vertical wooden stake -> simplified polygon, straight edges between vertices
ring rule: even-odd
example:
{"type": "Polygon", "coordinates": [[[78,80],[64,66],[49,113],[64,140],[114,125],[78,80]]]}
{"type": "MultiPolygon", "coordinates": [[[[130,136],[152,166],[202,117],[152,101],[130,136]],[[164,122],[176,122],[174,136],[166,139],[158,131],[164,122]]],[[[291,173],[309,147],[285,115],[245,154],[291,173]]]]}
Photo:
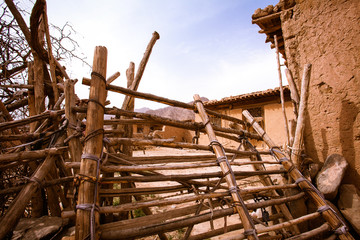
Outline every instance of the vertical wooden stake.
{"type": "Polygon", "coordinates": [[[291,97],[294,109],[295,118],[297,119],[298,115],[298,108],[300,100],[300,99],[299,95],[298,90],[294,81],[290,70],[286,68],[285,71],[285,72],[289,86],[291,94],[291,97]]]}
{"type": "Polygon", "coordinates": [[[299,108],[299,115],[297,121],[294,140],[291,153],[291,159],[295,165],[295,166],[299,168],[300,166],[300,155],[302,150],[303,140],[303,134],[305,126],[305,121],[307,105],[307,100],[309,92],[308,90],[309,86],[310,79],[311,73],[311,64],[306,64],[304,68],[304,70],[301,85],[301,92],[299,108]]]}
{"type": "MultiPolygon", "coordinates": [[[[136,74],[131,86],[130,89],[135,91],[137,90],[141,79],[148,61],[153,47],[158,39],[160,38],[159,34],[155,31],[147,47],[143,57],[139,65],[139,67],[136,74]]],[[[125,96],[124,103],[123,101],[122,109],[127,109],[132,97],[128,96],[125,96]]]]}
{"type": "Polygon", "coordinates": [[[97,184],[92,181],[98,179],[99,175],[98,167],[98,161],[92,158],[100,158],[103,148],[103,128],[104,106],[106,98],[106,78],[107,56],[107,48],[98,45],[95,49],[93,64],[93,70],[92,74],[87,114],[86,139],[83,152],[83,156],[80,167],[80,176],[84,176],[82,181],[79,186],[76,225],[76,239],[81,240],[86,238],[90,235],[95,239],[99,239],[99,234],[96,232],[94,237],[93,229],[97,229],[99,225],[99,213],[92,207],[99,204],[98,191],[96,193],[97,184]]]}
{"type": "Polygon", "coordinates": [[[54,58],[52,52],[51,38],[50,37],[48,21],[47,13],[47,9],[46,2],[45,3],[43,17],[44,23],[45,35],[47,44],[47,48],[49,60],[50,69],[50,73],[52,81],[52,87],[54,94],[54,102],[58,102],[57,101],[59,98],[59,93],[57,85],[57,80],[55,72],[56,68],[56,64],[54,60],[54,58]]]}
{"type": "Polygon", "coordinates": [[[283,91],[282,78],[280,62],[279,50],[278,46],[277,37],[278,36],[274,35],[274,38],[276,50],[277,60],[278,70],[279,80],[280,96],[282,109],[284,120],[285,128],[287,139],[287,145],[289,144],[290,140],[288,123],[285,109],[284,100],[284,95],[283,91]]]}
{"type": "MultiPolygon", "coordinates": [[[[30,90],[29,88],[28,93],[28,104],[29,116],[33,116],[37,114],[36,112],[35,105],[35,99],[34,90],[30,90]]],[[[28,84],[30,85],[34,85],[34,64],[33,62],[29,62],[28,65],[28,84]]],[[[38,124],[37,122],[32,122],[34,123],[30,123],[30,133],[36,132],[35,131],[38,124]]]]}
{"type": "MultiPolygon", "coordinates": [[[[74,89],[75,81],[69,79],[65,81],[65,116],[68,120],[69,121],[68,125],[67,132],[68,137],[72,135],[77,133],[77,130],[73,128],[79,127],[77,125],[77,120],[76,113],[72,112],[71,108],[75,106],[75,93],[74,89]]],[[[71,157],[72,162],[81,162],[82,146],[80,140],[78,137],[74,137],[69,140],[69,149],[71,157]]]]}

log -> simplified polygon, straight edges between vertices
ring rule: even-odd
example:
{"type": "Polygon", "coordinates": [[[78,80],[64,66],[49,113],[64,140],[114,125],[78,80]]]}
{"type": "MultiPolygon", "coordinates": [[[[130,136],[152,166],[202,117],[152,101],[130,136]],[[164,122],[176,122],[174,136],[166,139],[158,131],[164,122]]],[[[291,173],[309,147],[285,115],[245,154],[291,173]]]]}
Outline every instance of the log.
{"type": "MultiPolygon", "coordinates": [[[[134,182],[143,182],[166,181],[181,181],[195,179],[211,178],[222,177],[224,173],[220,172],[207,172],[205,173],[182,174],[168,175],[163,175],[141,176],[133,176],[117,177],[109,178],[105,177],[101,179],[102,183],[121,182],[125,182],[129,181],[134,182]]],[[[245,178],[246,177],[263,175],[272,174],[280,174],[285,173],[285,170],[268,170],[264,171],[235,171],[234,174],[237,177],[241,177],[245,178]]]]}
{"type": "Polygon", "coordinates": [[[115,72],[114,74],[107,78],[106,83],[106,84],[110,84],[111,83],[115,80],[120,76],[120,72],[115,72]]]}
{"type": "Polygon", "coordinates": [[[290,90],[290,95],[293,105],[295,117],[297,120],[298,116],[298,108],[300,101],[300,99],[297,87],[293,79],[291,72],[288,68],[285,68],[285,72],[289,86],[290,90]]]}
{"type": "Polygon", "coordinates": [[[35,160],[44,158],[48,156],[49,155],[53,155],[60,154],[68,150],[68,148],[66,147],[59,147],[57,148],[50,148],[41,150],[29,151],[24,151],[15,153],[1,154],[0,155],[0,163],[6,163],[14,161],[25,160],[35,160]]]}
{"type": "MultiPolygon", "coordinates": [[[[9,122],[13,121],[13,119],[11,115],[9,113],[2,101],[0,103],[0,110],[7,121],[9,122]]],[[[20,134],[20,131],[16,128],[18,127],[13,127],[12,130],[15,134],[20,134]]],[[[8,123],[6,122],[2,123],[4,124],[8,123]]]]}
{"type": "Polygon", "coordinates": [[[30,95],[29,94],[30,90],[28,93],[29,97],[25,98],[22,99],[6,105],[6,109],[10,112],[11,112],[27,105],[29,105],[29,103],[30,99],[29,100],[30,95]]]}
{"type": "Polygon", "coordinates": [[[116,119],[104,120],[104,125],[139,125],[146,124],[151,125],[149,124],[154,124],[157,122],[153,121],[146,120],[140,119],[134,119],[131,118],[127,119],[116,119]]]}
{"type": "MultiPolygon", "coordinates": [[[[239,224],[235,224],[221,228],[210,231],[203,233],[198,234],[193,236],[191,236],[186,240],[199,240],[208,239],[212,237],[218,236],[229,232],[238,230],[243,228],[243,226],[240,222],[239,224]]],[[[279,218],[283,217],[281,213],[279,213],[269,216],[270,221],[278,220],[279,218]]],[[[260,221],[263,219],[257,219],[260,221]]],[[[262,239],[261,236],[258,238],[262,239]]],[[[281,237],[283,236],[281,235],[280,235],[281,237]]]]}
{"type": "Polygon", "coordinates": [[[67,133],[68,139],[71,135],[76,137],[72,137],[69,141],[69,150],[71,157],[71,161],[74,162],[81,162],[82,145],[80,141],[79,136],[81,133],[77,132],[76,127],[80,127],[77,120],[76,113],[72,111],[71,111],[73,106],[75,106],[75,93],[74,89],[75,81],[71,80],[66,80],[65,83],[65,117],[69,120],[68,124],[67,133]]]}
{"type": "MultiPolygon", "coordinates": [[[[167,186],[157,187],[137,188],[131,188],[111,189],[106,189],[102,188],[99,192],[101,196],[108,197],[132,196],[141,195],[159,194],[164,193],[171,193],[186,190],[189,188],[182,186],[184,185],[177,185],[173,186],[167,186]]],[[[0,193],[1,195],[1,190],[0,193]]]]}
{"type": "MultiPolygon", "coordinates": [[[[291,237],[286,239],[289,240],[301,240],[312,239],[316,239],[316,236],[322,233],[327,232],[331,230],[331,228],[328,223],[324,223],[319,227],[307,232],[305,232],[297,236],[291,237]]],[[[335,237],[334,240],[338,238],[336,237],[335,237]]],[[[326,240],[328,240],[327,238],[326,240]]]]}
{"type": "MultiPolygon", "coordinates": [[[[143,140],[134,138],[131,139],[127,138],[110,138],[110,145],[125,144],[137,146],[158,146],[172,148],[185,148],[201,150],[206,150],[211,151],[211,147],[206,145],[190,144],[191,143],[174,142],[164,141],[164,139],[143,140]]],[[[239,156],[248,156],[255,155],[256,153],[249,151],[243,151],[226,148],[224,148],[226,152],[230,153],[234,153],[238,155],[239,156]]]]}
{"type": "MultiPolygon", "coordinates": [[[[124,165],[132,165],[141,164],[139,165],[148,164],[153,164],[174,163],[197,162],[209,163],[213,163],[216,158],[213,154],[192,155],[176,156],[156,156],[134,157],[128,157],[120,153],[115,154],[109,154],[109,161],[113,163],[120,163],[124,165]],[[126,161],[130,161],[132,163],[126,163],[126,161]]],[[[236,155],[233,162],[230,164],[241,166],[239,165],[258,164],[281,164],[276,161],[244,161],[244,158],[236,155]],[[240,159],[242,161],[236,161],[240,159]]],[[[234,154],[227,154],[226,156],[230,159],[234,158],[234,154]]],[[[268,151],[263,153],[268,154],[268,151]]]]}
{"type": "Polygon", "coordinates": [[[52,53],[52,46],[51,39],[49,31],[48,19],[47,14],[47,10],[46,1],[45,4],[42,18],[44,23],[45,35],[47,46],[47,50],[49,62],[51,81],[52,88],[54,96],[54,101],[55,103],[58,101],[59,97],[59,91],[57,85],[56,69],[56,65],[54,57],[52,53]]]}
{"type": "Polygon", "coordinates": [[[230,194],[227,192],[218,192],[216,193],[202,194],[198,195],[188,196],[169,199],[158,199],[150,201],[139,202],[133,203],[126,203],[121,205],[100,207],[100,212],[103,213],[112,213],[128,211],[134,210],[140,208],[146,207],[163,206],[174,204],[180,204],[182,203],[195,201],[208,198],[215,198],[228,196],[230,194]]]}
{"type": "MultiPolygon", "coordinates": [[[[292,162],[290,160],[286,153],[281,152],[271,139],[261,127],[258,123],[256,123],[248,111],[244,110],[243,114],[246,118],[248,122],[250,122],[255,130],[263,137],[265,142],[269,148],[274,149],[275,147],[274,155],[279,159],[283,159],[281,163],[290,176],[294,181],[298,180],[305,179],[305,178],[292,162]]],[[[317,208],[328,206],[325,200],[320,193],[310,182],[306,181],[300,181],[298,184],[301,189],[306,192],[311,200],[315,204],[317,208]]],[[[337,229],[340,226],[345,226],[344,222],[336,215],[334,210],[330,209],[322,213],[323,218],[327,221],[333,230],[337,229]]],[[[344,240],[345,239],[354,239],[346,230],[346,233],[339,235],[340,239],[344,240]]]]}
{"type": "MultiPolygon", "coordinates": [[[[274,225],[267,227],[262,228],[258,228],[257,231],[259,234],[262,233],[278,230],[287,227],[307,221],[314,219],[320,216],[320,214],[319,212],[315,212],[301,217],[296,219],[290,220],[289,221],[274,225]]],[[[246,238],[247,237],[243,234],[240,234],[234,238],[230,238],[233,240],[238,240],[246,238]]]]}
{"type": "MultiPolygon", "coordinates": [[[[119,221],[107,224],[104,224],[100,226],[100,231],[104,232],[107,231],[111,231],[112,229],[131,228],[141,227],[145,225],[152,225],[161,223],[168,220],[185,216],[193,213],[199,206],[199,204],[195,204],[197,205],[186,206],[188,207],[182,207],[175,209],[171,210],[171,209],[165,212],[161,213],[157,213],[156,215],[146,216],[141,217],[127,220],[119,221]]],[[[215,208],[220,206],[219,202],[214,202],[213,207],[215,208]]],[[[208,210],[208,208],[203,205],[201,205],[202,207],[201,211],[202,210],[208,210]]]]}
{"type": "Polygon", "coordinates": [[[44,73],[45,73],[44,63],[39,55],[34,52],[33,55],[34,59],[34,63],[33,67],[34,71],[34,88],[35,110],[36,114],[40,114],[45,111],[45,77],[44,73]]]}
{"type": "MultiPolygon", "coordinates": [[[[133,91],[137,91],[137,90],[143,74],[148,61],[154,45],[155,45],[156,41],[160,38],[159,34],[155,31],[147,47],[143,57],[140,63],[136,74],[134,80],[131,85],[129,89],[133,91]]],[[[122,107],[122,109],[129,109],[129,107],[132,101],[131,97],[127,95],[124,100],[122,107]]]]}
{"type": "Polygon", "coordinates": [[[43,133],[30,133],[11,135],[0,135],[0,142],[12,141],[17,140],[22,140],[26,142],[31,141],[33,141],[41,138],[50,136],[51,135],[55,133],[53,132],[47,132],[43,133]]]}
{"type": "MultiPolygon", "coordinates": [[[[100,195],[106,196],[117,197],[115,196],[126,195],[132,196],[139,195],[147,195],[154,194],[169,193],[186,190],[189,189],[181,185],[176,185],[174,186],[151,187],[141,188],[135,188],[113,189],[103,189],[103,187],[100,191],[100,195]]],[[[298,187],[297,186],[296,184],[288,184],[284,185],[277,185],[262,187],[255,187],[241,190],[241,195],[244,195],[242,196],[258,193],[272,192],[274,190],[294,188],[298,187]]],[[[0,191],[0,195],[1,193],[3,191],[0,191]]],[[[277,195],[272,195],[275,196],[277,195]]]]}
{"type": "Polygon", "coordinates": [[[50,169],[54,166],[54,163],[56,156],[52,155],[48,155],[47,157],[37,170],[32,176],[33,181],[27,184],[20,192],[12,203],[9,209],[3,217],[0,222],[0,239],[4,239],[7,234],[16,227],[18,221],[22,216],[27,205],[34,193],[40,185],[35,181],[42,181],[48,173],[50,169]]]}
{"type": "Polygon", "coordinates": [[[4,89],[11,88],[15,88],[24,89],[33,90],[34,88],[35,87],[31,84],[15,84],[17,83],[13,84],[0,85],[0,88],[4,89]]]}
{"type": "Polygon", "coordinates": [[[232,208],[223,209],[223,210],[215,210],[211,213],[207,213],[196,216],[183,219],[168,221],[165,223],[161,223],[149,225],[145,228],[144,227],[124,228],[107,228],[106,231],[102,231],[101,238],[105,240],[116,239],[128,239],[134,237],[138,237],[136,238],[153,235],[159,232],[167,232],[176,230],[185,227],[203,222],[209,221],[212,219],[217,219],[228,215],[232,215],[234,211],[232,208]]]}
{"type": "MultiPolygon", "coordinates": [[[[106,98],[106,92],[105,85],[107,61],[107,48],[99,46],[95,48],[93,64],[93,71],[90,89],[89,99],[91,99],[88,104],[87,119],[87,124],[85,133],[88,138],[84,145],[83,154],[95,155],[99,159],[103,148],[103,133],[93,134],[103,128],[103,124],[104,106],[106,98]]],[[[83,239],[90,235],[94,239],[98,239],[99,237],[97,230],[99,225],[99,213],[94,210],[84,210],[77,208],[76,225],[76,239],[83,239]]],[[[95,182],[84,181],[80,183],[78,194],[78,206],[85,206],[89,204],[93,206],[99,205],[98,193],[97,191],[98,185],[97,181],[95,182]]],[[[93,178],[98,179],[100,174],[97,167],[100,161],[95,161],[85,157],[81,161],[80,174],[93,178]]]]}
{"type": "MultiPolygon", "coordinates": [[[[134,80],[134,76],[135,66],[133,62],[131,62],[129,67],[126,72],[127,82],[127,86],[128,88],[136,91],[138,86],[140,82],[141,76],[138,80],[137,86],[135,86],[134,80]]],[[[122,107],[123,110],[134,111],[135,105],[134,98],[126,98],[129,96],[125,96],[125,98],[122,107]]],[[[118,126],[117,129],[120,130],[124,130],[123,137],[132,138],[133,136],[133,125],[126,125],[124,126],[118,126]]],[[[132,146],[128,145],[120,145],[120,151],[127,156],[131,157],[133,153],[132,146]]],[[[120,199],[120,204],[132,203],[132,196],[121,196],[120,199]]],[[[128,188],[135,187],[135,183],[120,183],[121,188],[128,188]]],[[[129,219],[129,212],[124,212],[119,214],[120,220],[129,219]]],[[[148,58],[152,47],[155,43],[157,36],[153,36],[154,41],[151,41],[150,49],[148,54],[145,53],[144,58],[148,58]]],[[[127,172],[121,172],[120,175],[125,177],[126,176],[130,176],[131,174],[127,172]]],[[[112,173],[107,173],[105,177],[112,177],[115,175],[112,173]]],[[[149,208],[146,208],[147,212],[151,215],[152,213],[149,208]]],[[[128,117],[120,116],[120,118],[126,118],[128,117]]],[[[144,64],[146,65],[147,60],[144,64]]],[[[137,197],[140,198],[140,196],[137,197]]]]}
{"type": "Polygon", "coordinates": [[[304,68],[303,76],[301,84],[301,94],[299,108],[299,116],[297,120],[296,128],[295,133],[294,142],[292,146],[291,156],[290,156],[292,161],[294,162],[295,166],[299,168],[301,164],[300,159],[300,155],[302,150],[303,142],[303,137],[305,126],[305,122],[307,107],[307,100],[309,93],[309,85],[311,73],[311,64],[306,64],[304,68]]]}
{"type": "MultiPolygon", "coordinates": [[[[55,179],[49,181],[45,181],[42,183],[42,187],[47,187],[55,185],[57,185],[65,183],[73,182],[74,178],[72,176],[70,177],[66,177],[55,179]]],[[[24,185],[21,186],[13,187],[0,190],[0,195],[4,195],[16,193],[21,191],[24,187],[24,185]]]]}
{"type": "MultiPolygon", "coordinates": [[[[149,93],[144,93],[136,91],[133,91],[129,89],[109,84],[105,87],[109,91],[120,93],[142,99],[149,100],[157,102],[171,106],[184,108],[187,109],[193,110],[195,109],[194,105],[162,97],[157,96],[149,93]]],[[[230,121],[244,125],[245,123],[243,120],[228,116],[209,109],[206,109],[207,113],[210,115],[224,119],[230,121]]],[[[82,84],[89,86],[90,84],[90,80],[86,78],[82,78],[82,84]]]]}
{"type": "MultiPolygon", "coordinates": [[[[221,145],[217,144],[213,144],[212,148],[217,158],[217,159],[221,159],[225,158],[225,161],[219,162],[220,167],[225,177],[229,189],[235,189],[235,191],[230,191],[233,201],[236,203],[235,208],[239,215],[244,227],[244,231],[254,231],[253,234],[248,235],[247,238],[250,240],[258,239],[257,235],[255,231],[255,226],[253,222],[242,198],[240,195],[234,174],[226,158],[224,150],[221,145]]],[[[196,107],[203,122],[205,126],[205,129],[208,135],[210,142],[218,142],[216,136],[212,127],[210,123],[210,120],[207,115],[203,106],[201,99],[199,95],[195,95],[194,98],[196,107]]]]}
{"type": "Polygon", "coordinates": [[[280,18],[280,16],[282,12],[278,12],[276,13],[270,14],[263,17],[258,18],[254,20],[252,20],[252,24],[259,24],[259,23],[268,21],[273,19],[280,18]]]}
{"type": "Polygon", "coordinates": [[[33,122],[42,120],[48,118],[50,118],[62,115],[66,111],[62,110],[58,110],[54,111],[47,111],[40,114],[23,119],[19,120],[16,120],[9,122],[0,123],[0,131],[3,131],[7,129],[11,128],[28,124],[33,122]]]}
{"type": "Polygon", "coordinates": [[[282,81],[281,67],[280,60],[279,48],[278,44],[277,37],[278,36],[274,35],[274,38],[276,50],[276,55],[278,70],[279,80],[280,98],[281,102],[282,110],[284,121],[285,130],[287,138],[287,145],[289,145],[290,141],[289,129],[288,122],[286,114],[285,107],[284,93],[282,81]]]}
{"type": "MultiPolygon", "coordinates": [[[[126,166],[110,165],[102,166],[101,169],[106,172],[139,172],[143,171],[164,170],[171,170],[190,169],[197,168],[212,167],[216,167],[219,165],[218,164],[214,162],[209,162],[211,163],[199,163],[193,164],[171,165],[148,165],[130,166],[126,166]]],[[[265,162],[258,161],[256,162],[246,162],[242,163],[232,162],[231,165],[234,166],[253,165],[257,165],[262,164],[265,162]]],[[[273,162],[268,162],[266,163],[273,164],[278,164],[273,162]]]]}

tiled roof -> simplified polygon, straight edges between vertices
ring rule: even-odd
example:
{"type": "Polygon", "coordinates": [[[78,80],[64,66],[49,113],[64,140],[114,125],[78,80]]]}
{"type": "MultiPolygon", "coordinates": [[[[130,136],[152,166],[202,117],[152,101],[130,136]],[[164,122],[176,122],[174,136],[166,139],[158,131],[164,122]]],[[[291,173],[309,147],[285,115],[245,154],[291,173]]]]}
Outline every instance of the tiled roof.
{"type": "Polygon", "coordinates": [[[295,1],[280,1],[276,6],[270,5],[263,9],[258,8],[252,16],[252,23],[258,25],[261,29],[258,33],[265,33],[267,37],[266,38],[265,42],[271,42],[271,48],[275,48],[275,43],[274,36],[276,35],[279,51],[283,55],[284,59],[286,59],[285,55],[284,40],[282,35],[281,22],[280,16],[282,12],[287,11],[287,12],[291,11],[295,4],[295,1]]]}
{"type": "MultiPolygon", "coordinates": [[[[239,103],[251,100],[259,100],[259,102],[266,97],[274,97],[279,96],[280,98],[280,91],[278,86],[277,88],[260,91],[244,94],[222,98],[221,100],[210,100],[204,103],[205,106],[213,106],[226,104],[239,103]]],[[[290,91],[288,86],[284,86],[283,89],[284,89],[284,93],[285,97],[290,95],[290,91]]]]}

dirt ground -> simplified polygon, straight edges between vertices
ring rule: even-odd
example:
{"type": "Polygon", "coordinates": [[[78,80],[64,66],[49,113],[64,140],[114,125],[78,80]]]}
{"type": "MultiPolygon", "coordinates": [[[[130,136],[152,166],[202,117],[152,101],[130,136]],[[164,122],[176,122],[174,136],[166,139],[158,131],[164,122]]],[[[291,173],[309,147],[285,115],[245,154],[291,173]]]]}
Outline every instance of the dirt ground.
{"type": "MultiPolygon", "coordinates": [[[[206,151],[190,150],[184,150],[165,148],[153,148],[145,151],[135,151],[132,156],[167,156],[172,155],[176,156],[183,155],[193,155],[210,154],[206,151]]],[[[177,170],[157,171],[166,174],[185,174],[205,172],[214,172],[221,171],[220,167],[216,166],[217,167],[193,168],[191,169],[177,170]]],[[[242,180],[238,182],[240,188],[252,187],[261,185],[257,176],[245,179],[246,181],[242,180]]],[[[165,212],[172,209],[193,205],[193,202],[161,207],[152,207],[151,210],[155,213],[165,212]]],[[[210,222],[205,222],[194,226],[191,236],[201,233],[211,231],[211,226],[210,222]]],[[[153,187],[177,185],[179,183],[173,182],[150,182],[148,183],[136,183],[136,187],[153,187]]],[[[186,228],[185,228],[172,232],[166,233],[169,239],[181,239],[186,232],[186,228]]],[[[230,239],[243,230],[230,232],[216,237],[210,238],[213,240],[230,239]]],[[[235,214],[226,218],[226,223],[228,226],[233,224],[240,223],[239,216],[235,214]]],[[[224,227],[225,223],[224,217],[213,221],[213,225],[215,229],[224,227]]],[[[251,171],[253,170],[252,166],[245,165],[247,166],[237,166],[233,167],[233,171],[251,171]]],[[[173,193],[171,194],[162,194],[154,196],[149,196],[149,198],[153,198],[177,195],[173,193]]],[[[159,239],[158,236],[152,236],[141,239],[145,240],[152,240],[159,239]]],[[[268,158],[263,160],[268,160],[272,157],[266,157],[268,158]]],[[[274,169],[273,164],[270,168],[274,169]]],[[[275,177],[281,178],[281,176],[277,176],[275,177]]],[[[258,208],[258,216],[260,210],[258,208]]],[[[244,162],[244,159],[240,160],[244,162]]]]}

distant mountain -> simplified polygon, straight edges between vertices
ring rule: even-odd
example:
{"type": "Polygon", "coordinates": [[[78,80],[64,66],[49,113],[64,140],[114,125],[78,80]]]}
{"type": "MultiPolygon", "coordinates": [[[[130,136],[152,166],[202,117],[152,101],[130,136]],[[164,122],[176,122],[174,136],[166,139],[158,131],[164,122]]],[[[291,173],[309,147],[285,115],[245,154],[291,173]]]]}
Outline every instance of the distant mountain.
{"type": "MultiPolygon", "coordinates": [[[[156,110],[152,110],[150,109],[146,111],[145,112],[145,113],[173,119],[183,121],[189,120],[193,120],[195,119],[195,115],[194,111],[186,109],[175,107],[170,107],[161,108],[156,110]]],[[[147,108],[143,108],[139,109],[137,109],[134,111],[138,112],[142,111],[147,108]]],[[[204,97],[202,97],[201,100],[205,102],[206,101],[208,101],[208,99],[204,97]]],[[[193,104],[193,102],[188,103],[191,104],[193,104]]]]}
{"type": "Polygon", "coordinates": [[[135,112],[141,113],[145,113],[150,110],[152,109],[145,107],[139,109],[135,109],[135,112]]]}

